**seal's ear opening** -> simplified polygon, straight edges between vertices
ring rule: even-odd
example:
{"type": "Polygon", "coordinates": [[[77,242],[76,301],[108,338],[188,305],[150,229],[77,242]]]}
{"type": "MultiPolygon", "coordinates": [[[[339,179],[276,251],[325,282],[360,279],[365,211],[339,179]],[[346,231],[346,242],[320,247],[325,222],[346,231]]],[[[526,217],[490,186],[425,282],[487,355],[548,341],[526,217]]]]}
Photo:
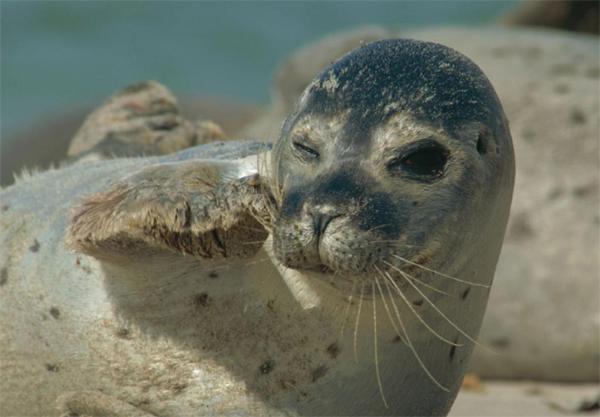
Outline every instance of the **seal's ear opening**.
{"type": "Polygon", "coordinates": [[[477,144],[476,143],[476,148],[479,154],[483,156],[487,153],[488,143],[488,137],[486,132],[484,131],[480,131],[478,135],[477,144]]]}
{"type": "Polygon", "coordinates": [[[109,262],[133,256],[145,257],[166,251],[175,254],[188,254],[201,258],[220,259],[230,257],[249,257],[258,252],[268,235],[266,226],[270,220],[268,215],[267,200],[258,174],[236,179],[233,174],[238,171],[235,162],[209,161],[194,161],[149,166],[113,184],[106,190],[88,197],[73,209],[66,237],[67,247],[109,262]]]}

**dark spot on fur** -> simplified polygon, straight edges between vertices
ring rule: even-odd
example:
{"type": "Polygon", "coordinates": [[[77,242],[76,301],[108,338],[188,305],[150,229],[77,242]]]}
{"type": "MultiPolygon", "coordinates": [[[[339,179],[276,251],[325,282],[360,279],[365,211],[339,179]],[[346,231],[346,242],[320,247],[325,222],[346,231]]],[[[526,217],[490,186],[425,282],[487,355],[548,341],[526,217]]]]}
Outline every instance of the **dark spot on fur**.
{"type": "Polygon", "coordinates": [[[416,206],[420,203],[417,201],[413,201],[412,204],[414,206],[416,206]]]}
{"type": "Polygon", "coordinates": [[[487,153],[488,145],[488,137],[487,132],[483,131],[479,133],[477,142],[476,147],[477,150],[479,154],[483,156],[487,153]]]}
{"type": "Polygon", "coordinates": [[[36,240],[35,238],[33,243],[29,248],[29,250],[34,253],[39,251],[40,245],[37,239],[36,240]]]}
{"type": "Polygon", "coordinates": [[[208,277],[214,279],[218,278],[218,276],[217,272],[213,271],[211,271],[210,273],[209,271],[208,277]]]}
{"type": "Polygon", "coordinates": [[[508,337],[498,337],[490,340],[490,344],[495,347],[500,348],[506,348],[510,345],[510,341],[508,337]]]}
{"type": "Polygon", "coordinates": [[[78,267],[82,269],[82,270],[88,274],[89,274],[93,271],[89,267],[84,265],[81,263],[81,260],[78,256],[75,263],[78,267]]]}
{"type": "Polygon", "coordinates": [[[59,369],[59,365],[51,363],[46,363],[45,366],[47,370],[47,371],[52,372],[58,372],[60,368],[59,369]]]}
{"type": "Polygon", "coordinates": [[[575,109],[572,109],[569,115],[569,118],[572,124],[576,124],[576,125],[580,124],[584,124],[587,120],[585,113],[581,110],[577,108],[573,108],[575,109]]]}
{"type": "Polygon", "coordinates": [[[264,375],[268,374],[274,369],[275,365],[274,361],[270,359],[269,359],[260,365],[259,369],[260,373],[264,375]]]}
{"type": "Polygon", "coordinates": [[[193,302],[195,306],[200,307],[205,307],[209,305],[211,301],[210,297],[207,293],[203,292],[204,293],[197,294],[194,298],[193,302]]]}
{"type": "Polygon", "coordinates": [[[50,315],[55,319],[57,319],[59,318],[61,313],[57,307],[51,307],[49,311],[50,315]]]}
{"type": "Polygon", "coordinates": [[[119,328],[115,333],[116,336],[123,339],[131,339],[131,335],[129,329],[125,328],[119,328]]]}
{"type": "Polygon", "coordinates": [[[174,394],[180,394],[186,387],[187,389],[187,384],[182,382],[178,382],[180,383],[176,383],[172,386],[172,390],[174,394]]]}
{"type": "Polygon", "coordinates": [[[325,365],[320,365],[314,370],[313,371],[311,375],[312,379],[312,383],[323,377],[327,373],[328,369],[325,365]]]}
{"type": "Polygon", "coordinates": [[[8,279],[8,271],[6,267],[4,267],[0,272],[0,287],[5,285],[7,283],[8,279]]]}
{"type": "Polygon", "coordinates": [[[461,297],[464,301],[466,299],[470,292],[471,288],[472,287],[468,287],[466,290],[465,289],[461,295],[461,297]]]}
{"type": "Polygon", "coordinates": [[[423,299],[418,299],[413,301],[412,300],[412,304],[416,306],[421,306],[423,303],[423,299]]]}
{"type": "MultiPolygon", "coordinates": [[[[457,346],[453,345],[452,345],[449,352],[449,356],[450,362],[452,362],[454,358],[456,351],[457,346]]],[[[458,341],[458,336],[456,336],[454,340],[455,345],[458,341]]]]}
{"type": "Polygon", "coordinates": [[[326,348],[326,351],[329,355],[332,358],[336,358],[339,354],[341,350],[337,343],[335,342],[331,344],[326,348]]]}
{"type": "Polygon", "coordinates": [[[267,301],[267,307],[270,311],[274,311],[274,307],[275,301],[274,299],[271,299],[267,301]]]}

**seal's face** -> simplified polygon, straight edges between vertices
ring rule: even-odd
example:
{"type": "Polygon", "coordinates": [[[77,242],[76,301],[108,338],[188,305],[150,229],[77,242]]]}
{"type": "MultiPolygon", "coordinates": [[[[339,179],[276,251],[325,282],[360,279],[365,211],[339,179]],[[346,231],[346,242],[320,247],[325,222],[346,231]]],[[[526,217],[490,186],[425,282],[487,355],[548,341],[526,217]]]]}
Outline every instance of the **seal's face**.
{"type": "Polygon", "coordinates": [[[500,105],[490,84],[478,68],[464,57],[443,46],[407,40],[392,40],[373,43],[350,53],[321,74],[307,89],[300,100],[297,111],[288,118],[274,152],[274,164],[281,197],[279,214],[274,227],[274,252],[279,261],[289,268],[339,274],[342,279],[349,276],[367,278],[377,270],[390,270],[402,259],[443,268],[442,263],[456,263],[452,257],[453,248],[471,247],[490,226],[487,221],[496,201],[495,194],[512,174],[512,158],[506,158],[502,153],[512,153],[508,133],[500,105]]]}

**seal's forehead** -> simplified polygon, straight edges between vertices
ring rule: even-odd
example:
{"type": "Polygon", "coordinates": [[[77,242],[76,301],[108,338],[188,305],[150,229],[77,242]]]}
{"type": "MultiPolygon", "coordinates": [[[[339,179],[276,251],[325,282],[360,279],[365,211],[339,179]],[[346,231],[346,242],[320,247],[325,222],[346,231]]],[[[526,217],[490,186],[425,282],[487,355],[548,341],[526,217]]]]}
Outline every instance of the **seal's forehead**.
{"type": "Polygon", "coordinates": [[[434,43],[405,39],[394,39],[375,42],[361,47],[349,53],[320,74],[307,89],[301,100],[300,113],[334,114],[346,109],[351,111],[352,131],[370,131],[397,112],[411,114],[415,119],[434,127],[443,128],[451,134],[466,123],[477,121],[489,127],[492,131],[497,132],[504,124],[502,108],[493,88],[481,70],[465,56],[447,47],[434,43]]]}

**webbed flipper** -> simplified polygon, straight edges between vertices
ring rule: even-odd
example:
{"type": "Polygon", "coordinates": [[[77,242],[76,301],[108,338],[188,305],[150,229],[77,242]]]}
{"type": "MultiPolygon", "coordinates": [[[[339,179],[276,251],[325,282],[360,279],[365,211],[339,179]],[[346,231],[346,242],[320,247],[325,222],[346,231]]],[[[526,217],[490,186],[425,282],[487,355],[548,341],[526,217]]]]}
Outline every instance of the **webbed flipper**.
{"type": "Polygon", "coordinates": [[[271,199],[269,191],[256,170],[257,156],[234,161],[204,160],[192,160],[150,165],[112,184],[106,190],[86,198],[74,209],[67,235],[67,245],[76,250],[104,260],[123,256],[152,254],[165,250],[206,259],[245,258],[253,256],[262,246],[268,235],[271,199]]]}

